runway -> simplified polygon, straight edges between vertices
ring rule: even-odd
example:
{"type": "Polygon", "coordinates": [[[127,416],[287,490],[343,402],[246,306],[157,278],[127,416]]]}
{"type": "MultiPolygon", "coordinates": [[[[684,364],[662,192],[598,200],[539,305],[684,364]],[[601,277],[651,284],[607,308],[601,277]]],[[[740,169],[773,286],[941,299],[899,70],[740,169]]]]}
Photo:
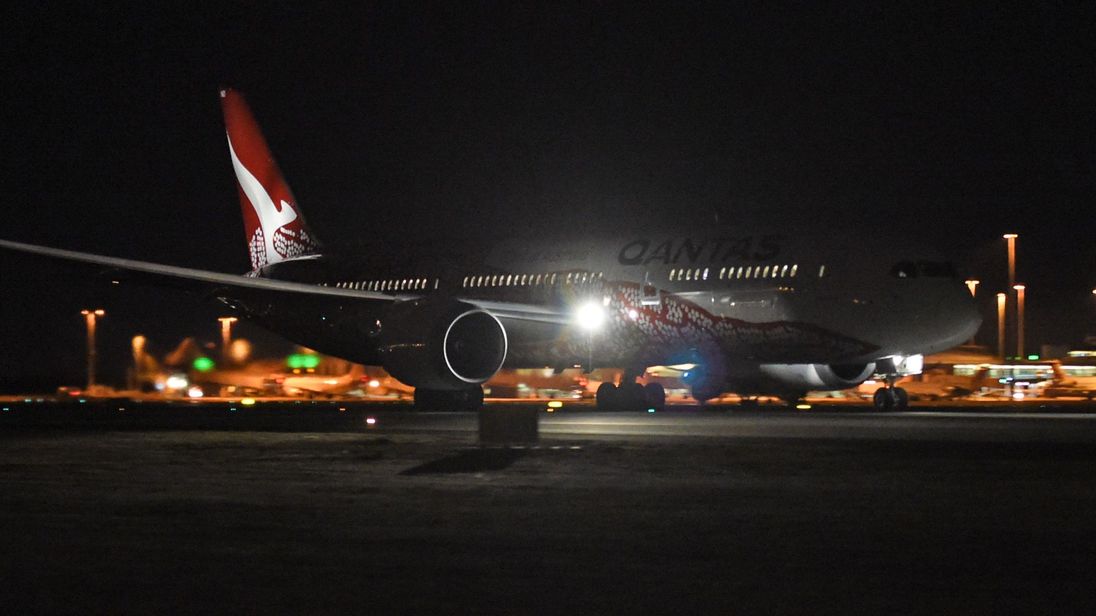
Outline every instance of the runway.
{"type": "Polygon", "coordinates": [[[724,613],[1085,613],[1096,607],[1091,582],[1096,540],[1091,514],[1096,504],[1096,416],[1082,413],[967,413],[944,410],[882,415],[859,411],[713,413],[687,409],[661,414],[602,414],[574,411],[541,415],[541,441],[524,447],[477,447],[474,414],[422,414],[391,406],[352,408],[318,404],[307,409],[283,407],[248,415],[214,407],[112,411],[108,417],[132,417],[121,423],[95,422],[80,408],[65,423],[0,421],[0,599],[10,608],[41,613],[255,612],[278,613],[623,613],[685,611],[724,613]]]}

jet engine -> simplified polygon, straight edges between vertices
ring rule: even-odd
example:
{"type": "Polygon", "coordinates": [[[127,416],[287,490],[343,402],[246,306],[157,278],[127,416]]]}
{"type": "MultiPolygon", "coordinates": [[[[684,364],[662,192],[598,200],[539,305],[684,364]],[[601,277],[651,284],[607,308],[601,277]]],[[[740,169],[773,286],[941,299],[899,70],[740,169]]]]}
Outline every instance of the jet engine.
{"type": "Polygon", "coordinates": [[[764,364],[759,367],[759,371],[766,379],[793,390],[832,390],[845,389],[857,386],[869,377],[875,370],[875,363],[864,364],[764,364]]]}
{"type": "Polygon", "coordinates": [[[507,354],[507,337],[504,327],[492,314],[466,303],[452,300],[421,299],[393,304],[381,322],[379,346],[383,367],[395,378],[413,387],[435,390],[458,390],[487,381],[501,366],[507,354]]]}

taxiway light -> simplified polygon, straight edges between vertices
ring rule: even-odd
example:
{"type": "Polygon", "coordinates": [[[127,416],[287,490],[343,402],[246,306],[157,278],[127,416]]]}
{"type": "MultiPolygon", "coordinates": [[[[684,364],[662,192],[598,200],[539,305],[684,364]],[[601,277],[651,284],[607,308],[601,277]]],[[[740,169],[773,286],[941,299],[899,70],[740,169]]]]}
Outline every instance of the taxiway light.
{"type": "Polygon", "coordinates": [[[367,417],[366,420],[366,424],[370,426],[372,426],[376,425],[377,421],[375,417],[367,417]]]}
{"type": "Polygon", "coordinates": [[[314,369],[320,364],[320,356],[313,354],[296,353],[288,356],[286,362],[288,367],[292,369],[314,369]]]}
{"type": "Polygon", "coordinates": [[[603,308],[594,302],[590,302],[581,306],[576,313],[576,319],[577,323],[580,327],[589,331],[593,331],[599,329],[603,324],[605,320],[605,312],[603,308]]]}
{"type": "Polygon", "coordinates": [[[547,403],[547,406],[552,409],[555,409],[562,408],[563,404],[561,401],[556,400],[552,400],[547,403]]]}
{"type": "Polygon", "coordinates": [[[188,397],[193,398],[201,398],[205,395],[201,388],[196,386],[193,386],[188,389],[187,393],[188,397]]]}
{"type": "Polygon", "coordinates": [[[809,404],[803,403],[801,404],[797,404],[795,408],[799,410],[809,410],[813,407],[809,404]]]}
{"type": "Polygon", "coordinates": [[[256,400],[253,398],[244,398],[240,400],[240,404],[246,406],[251,406],[255,404],[256,400]]]}
{"type": "Polygon", "coordinates": [[[211,370],[215,367],[214,361],[208,357],[204,356],[195,358],[192,363],[192,367],[199,372],[207,372],[211,370]]]}
{"type": "Polygon", "coordinates": [[[647,411],[649,414],[657,412],[656,411],[656,409],[654,408],[648,408],[647,411]]]}

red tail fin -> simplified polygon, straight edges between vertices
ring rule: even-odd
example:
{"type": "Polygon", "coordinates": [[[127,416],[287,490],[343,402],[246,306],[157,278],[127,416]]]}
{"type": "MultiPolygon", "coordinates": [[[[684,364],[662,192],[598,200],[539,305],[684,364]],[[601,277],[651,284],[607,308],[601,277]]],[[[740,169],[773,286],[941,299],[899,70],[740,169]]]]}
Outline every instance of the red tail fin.
{"type": "Polygon", "coordinates": [[[237,177],[246,236],[252,267],[257,269],[289,258],[316,253],[319,247],[315,237],[308,229],[288,185],[285,181],[249,108],[241,94],[230,89],[220,91],[232,163],[237,177]]]}

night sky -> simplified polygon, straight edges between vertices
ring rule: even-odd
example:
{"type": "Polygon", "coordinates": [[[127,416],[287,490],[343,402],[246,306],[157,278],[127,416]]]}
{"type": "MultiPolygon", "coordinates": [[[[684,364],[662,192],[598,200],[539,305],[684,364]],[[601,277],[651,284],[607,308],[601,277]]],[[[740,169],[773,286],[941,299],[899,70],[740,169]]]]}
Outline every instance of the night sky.
{"type": "MultiPolygon", "coordinates": [[[[951,252],[967,274],[983,279],[984,342],[993,343],[992,294],[1004,287],[1004,231],[1020,232],[1019,279],[1028,284],[1029,344],[1076,342],[1096,329],[1096,211],[1096,10],[1093,6],[972,9],[941,5],[799,8],[759,5],[635,10],[631,3],[357,3],[353,10],[324,5],[220,2],[167,10],[142,4],[76,8],[67,3],[36,3],[9,11],[3,23],[4,189],[0,238],[231,272],[247,269],[236,188],[227,154],[217,90],[227,84],[244,91],[311,225],[329,245],[400,250],[440,244],[458,246],[503,234],[631,229],[782,222],[915,236],[951,252]]],[[[155,290],[124,292],[79,280],[63,269],[4,252],[0,257],[4,294],[0,302],[0,377],[11,386],[45,374],[52,383],[83,381],[83,306],[106,307],[99,346],[108,366],[121,365],[133,333],[145,333],[162,352],[185,335],[217,340],[217,304],[155,290]]],[[[240,333],[279,351],[278,340],[246,326],[240,333]]],[[[121,368],[104,367],[105,379],[121,381],[121,368]]]]}

